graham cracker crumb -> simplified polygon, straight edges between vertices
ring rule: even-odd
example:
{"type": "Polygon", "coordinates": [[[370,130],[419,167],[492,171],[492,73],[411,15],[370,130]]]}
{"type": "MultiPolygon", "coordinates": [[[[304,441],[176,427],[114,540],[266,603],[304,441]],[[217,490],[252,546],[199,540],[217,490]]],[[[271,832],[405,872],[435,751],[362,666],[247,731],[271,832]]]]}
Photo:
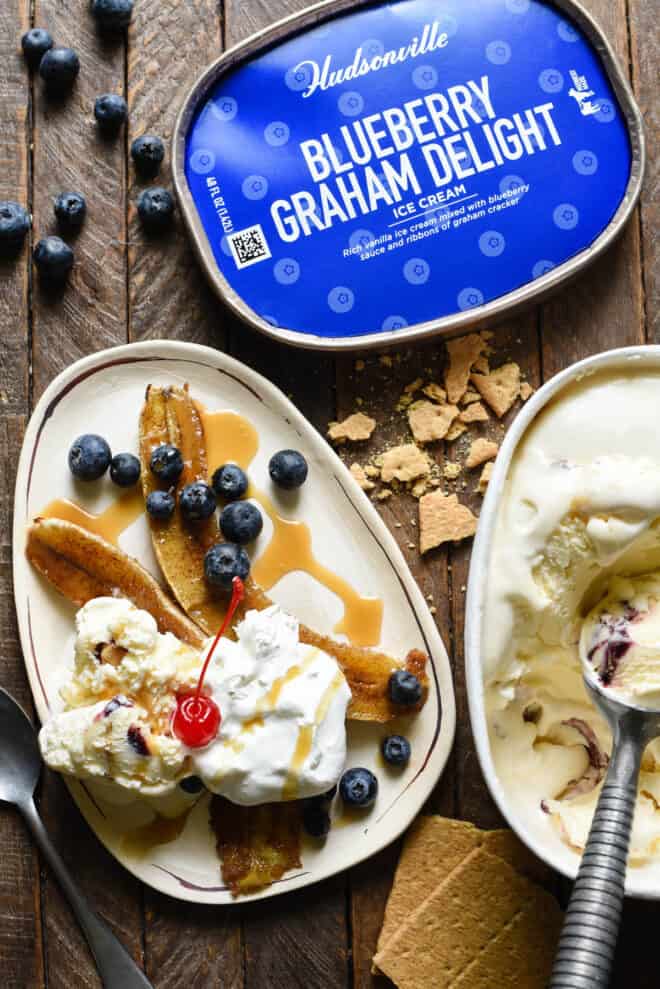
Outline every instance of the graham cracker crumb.
{"type": "Polygon", "coordinates": [[[527,401],[531,396],[534,392],[534,388],[527,382],[523,381],[520,386],[519,394],[522,401],[527,401]]]}
{"type": "Polygon", "coordinates": [[[441,404],[445,402],[447,398],[447,393],[440,385],[434,382],[429,382],[422,390],[427,397],[441,404]]]}
{"type": "Polygon", "coordinates": [[[417,391],[423,386],[423,380],[420,376],[404,387],[404,393],[408,394],[412,394],[417,391]]]}
{"type": "Polygon", "coordinates": [[[449,366],[445,374],[445,386],[449,402],[453,404],[458,402],[466,391],[471,367],[483,352],[485,345],[483,337],[479,334],[473,333],[465,337],[450,341],[446,344],[449,356],[449,366]]]}
{"type": "Polygon", "coordinates": [[[493,462],[489,462],[484,467],[480,476],[477,487],[477,491],[482,495],[485,494],[488,484],[491,478],[494,466],[493,462]]]}
{"type": "Polygon", "coordinates": [[[357,359],[354,366],[357,372],[362,372],[365,368],[365,361],[361,359],[357,359]]]}
{"type": "Polygon", "coordinates": [[[379,467],[372,465],[367,465],[364,469],[365,473],[368,478],[376,478],[380,477],[380,471],[379,467]]]}
{"type": "Polygon", "coordinates": [[[371,436],[376,426],[376,421],[363,413],[359,412],[351,415],[342,421],[331,423],[328,430],[328,436],[334,443],[340,443],[345,441],[358,442],[362,442],[368,440],[371,436]]]}
{"type": "Polygon", "coordinates": [[[456,419],[448,431],[445,438],[447,441],[452,442],[461,436],[467,430],[467,426],[458,419],[456,419]]]}
{"type": "Polygon", "coordinates": [[[469,388],[462,397],[459,403],[464,406],[468,405],[472,403],[480,401],[481,395],[480,397],[479,393],[469,388]]]}
{"type": "Polygon", "coordinates": [[[490,374],[490,368],[488,359],[484,356],[480,356],[474,363],[473,366],[473,370],[479,373],[486,374],[490,374]]]}
{"type": "Polygon", "coordinates": [[[495,458],[498,452],[499,447],[497,443],[481,437],[472,442],[464,465],[469,469],[471,469],[495,458]]]}
{"type": "Polygon", "coordinates": [[[390,449],[382,455],[381,477],[384,482],[389,482],[395,479],[404,483],[428,476],[430,472],[430,462],[426,453],[413,444],[404,444],[390,449]]]}
{"type": "Polygon", "coordinates": [[[517,363],[509,362],[485,375],[474,372],[471,376],[471,380],[483,398],[496,414],[499,419],[511,408],[519,394],[520,388],[520,369],[517,363]]]}
{"type": "Polygon", "coordinates": [[[455,479],[462,472],[462,467],[459,463],[448,461],[443,467],[443,474],[446,479],[451,480],[455,479]]]}
{"type": "Polygon", "coordinates": [[[461,422],[468,424],[468,423],[488,421],[490,419],[487,411],[481,402],[477,402],[468,406],[465,410],[460,413],[459,418],[461,422]]]}
{"type": "Polygon", "coordinates": [[[427,401],[420,401],[410,408],[408,414],[409,425],[415,440],[419,443],[429,443],[444,439],[452,423],[460,413],[457,406],[444,404],[440,405],[427,401]]]}
{"type": "Polygon", "coordinates": [[[411,488],[411,493],[415,498],[419,498],[427,492],[428,486],[427,479],[423,478],[416,482],[411,488]]]}
{"type": "Polygon", "coordinates": [[[391,489],[384,488],[379,491],[375,496],[378,501],[384,501],[391,497],[393,493],[391,489]]]}
{"type": "Polygon", "coordinates": [[[448,541],[456,542],[473,535],[476,530],[477,519],[468,507],[459,503],[456,494],[445,496],[438,490],[423,496],[419,502],[420,550],[422,554],[448,541]]]}
{"type": "Polygon", "coordinates": [[[386,367],[391,368],[393,364],[393,360],[391,356],[387,355],[381,355],[379,358],[379,362],[382,366],[386,367]]]}
{"type": "Polygon", "coordinates": [[[375,484],[367,478],[366,474],[363,468],[359,463],[355,462],[349,467],[349,471],[362,489],[367,492],[373,490],[375,486],[375,484]]]}

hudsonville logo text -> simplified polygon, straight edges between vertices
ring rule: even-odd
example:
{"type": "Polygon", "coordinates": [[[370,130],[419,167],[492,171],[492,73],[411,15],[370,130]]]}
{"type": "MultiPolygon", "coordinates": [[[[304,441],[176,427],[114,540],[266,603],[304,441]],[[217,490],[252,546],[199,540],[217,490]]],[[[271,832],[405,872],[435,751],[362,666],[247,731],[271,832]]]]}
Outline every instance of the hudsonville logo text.
{"type": "Polygon", "coordinates": [[[345,67],[333,68],[331,55],[327,55],[322,64],[314,60],[303,60],[292,69],[294,74],[301,72],[309,73],[311,78],[307,87],[302,93],[303,98],[308,98],[318,90],[325,90],[390,66],[446,47],[448,43],[448,34],[440,32],[439,22],[424,25],[421,37],[414,36],[407,45],[368,57],[364,56],[362,47],[357,48],[352,62],[345,67]]]}

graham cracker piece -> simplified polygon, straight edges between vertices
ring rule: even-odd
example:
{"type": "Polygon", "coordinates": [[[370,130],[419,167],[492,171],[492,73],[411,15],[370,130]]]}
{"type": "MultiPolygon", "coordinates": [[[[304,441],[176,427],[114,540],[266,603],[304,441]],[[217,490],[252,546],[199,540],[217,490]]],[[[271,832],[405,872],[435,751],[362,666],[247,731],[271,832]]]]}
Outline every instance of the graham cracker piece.
{"type": "Polygon", "coordinates": [[[520,370],[519,365],[513,362],[509,362],[485,375],[473,372],[470,379],[488,405],[492,408],[498,418],[502,417],[513,405],[520,392],[520,370]]]}
{"type": "Polygon", "coordinates": [[[358,463],[356,462],[350,465],[349,470],[351,474],[362,489],[366,492],[373,490],[375,486],[374,482],[369,480],[363,467],[358,463]]]}
{"type": "Polygon", "coordinates": [[[487,357],[483,356],[476,359],[473,365],[473,369],[479,373],[486,374],[490,374],[490,366],[487,357]]]}
{"type": "Polygon", "coordinates": [[[409,482],[428,475],[430,471],[430,462],[426,453],[418,448],[415,444],[404,444],[387,450],[382,456],[381,469],[381,479],[387,483],[395,479],[402,482],[409,482]]]}
{"type": "Polygon", "coordinates": [[[470,372],[473,364],[482,354],[486,345],[484,340],[480,334],[474,333],[447,343],[447,348],[449,356],[449,366],[445,374],[445,386],[449,403],[455,404],[460,400],[467,389],[470,372]]]}
{"type": "Polygon", "coordinates": [[[472,442],[464,465],[469,469],[479,466],[487,461],[495,458],[498,452],[499,448],[498,444],[485,438],[481,437],[472,442]]]}
{"type": "Polygon", "coordinates": [[[461,862],[408,917],[373,961],[401,989],[470,989],[509,985],[521,989],[543,989],[549,975],[562,920],[560,908],[552,896],[518,873],[504,860],[478,847],[461,862]]]}
{"type": "Polygon", "coordinates": [[[456,542],[475,534],[477,519],[468,507],[460,503],[455,494],[444,495],[439,489],[420,498],[419,505],[420,550],[422,554],[446,542],[456,542]]]}
{"type": "Polygon", "coordinates": [[[430,382],[421,391],[429,398],[441,404],[447,401],[447,393],[440,385],[434,382],[430,382]]]}
{"type": "Polygon", "coordinates": [[[522,401],[527,401],[531,396],[534,392],[534,388],[527,382],[523,381],[520,386],[519,394],[522,401]]]}
{"type": "Polygon", "coordinates": [[[347,440],[353,442],[359,442],[368,440],[371,436],[376,426],[376,421],[362,412],[358,412],[351,415],[342,421],[330,423],[327,436],[334,442],[339,443],[347,440]]]}
{"type": "Polygon", "coordinates": [[[452,442],[461,436],[467,430],[467,426],[458,419],[456,419],[448,431],[445,438],[447,441],[452,442]]]}
{"type": "Polygon", "coordinates": [[[471,404],[460,413],[459,417],[460,421],[467,424],[475,422],[489,421],[489,416],[487,411],[481,402],[476,402],[471,404]]]}
{"type": "Polygon", "coordinates": [[[404,394],[412,394],[420,389],[424,383],[422,378],[418,377],[412,381],[407,384],[404,388],[404,394]]]}
{"type": "Polygon", "coordinates": [[[452,480],[456,479],[462,470],[461,464],[453,461],[446,461],[442,469],[443,476],[448,480],[452,480]]]}
{"type": "Polygon", "coordinates": [[[468,389],[461,398],[460,403],[461,405],[466,406],[474,402],[480,401],[481,397],[479,393],[469,388],[468,389]]]}
{"type": "Polygon", "coordinates": [[[485,465],[482,471],[478,482],[477,489],[480,494],[484,495],[491,478],[494,465],[492,461],[485,465]]]}
{"type": "Polygon", "coordinates": [[[429,401],[419,401],[408,410],[408,420],[413,436],[418,443],[426,443],[438,441],[445,438],[452,423],[459,414],[458,406],[447,404],[439,405],[429,401]]]}

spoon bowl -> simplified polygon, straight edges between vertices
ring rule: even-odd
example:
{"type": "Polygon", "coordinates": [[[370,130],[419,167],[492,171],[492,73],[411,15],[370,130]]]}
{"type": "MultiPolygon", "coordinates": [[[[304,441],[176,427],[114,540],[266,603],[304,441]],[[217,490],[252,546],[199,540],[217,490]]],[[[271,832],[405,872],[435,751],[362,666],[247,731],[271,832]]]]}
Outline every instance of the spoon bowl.
{"type": "Polygon", "coordinates": [[[0,688],[0,800],[20,806],[31,800],[40,775],[42,762],[35,731],[27,715],[14,699],[5,691],[0,688]]]}

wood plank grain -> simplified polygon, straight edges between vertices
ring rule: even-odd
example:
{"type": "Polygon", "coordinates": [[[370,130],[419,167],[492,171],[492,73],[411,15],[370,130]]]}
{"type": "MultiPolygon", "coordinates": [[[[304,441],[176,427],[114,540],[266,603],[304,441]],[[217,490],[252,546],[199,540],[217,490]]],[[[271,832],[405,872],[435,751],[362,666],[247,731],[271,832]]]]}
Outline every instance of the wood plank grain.
{"type": "MultiPolygon", "coordinates": [[[[93,121],[93,98],[101,92],[123,92],[125,62],[122,42],[106,45],[98,35],[87,4],[79,0],[35,0],[35,23],[48,29],[59,44],[76,48],[81,62],[81,73],[71,94],[61,102],[47,98],[40,83],[35,84],[34,145],[34,194],[35,238],[56,231],[52,200],[60,191],[73,190],[84,193],[89,208],[86,223],[73,244],[77,261],[67,287],[60,293],[46,292],[37,280],[33,310],[34,391],[37,398],[56,373],[81,356],[126,340],[126,287],[124,166],[124,142],[102,140],[93,121]]],[[[87,827],[60,780],[47,773],[40,806],[54,841],[94,906],[107,919],[137,960],[142,955],[142,910],[139,884],[116,864],[87,827]]],[[[43,877],[43,907],[45,920],[46,978],[51,989],[69,986],[97,986],[99,982],[93,963],[74,920],[53,879],[47,871],[43,877]]]]}
{"type": "MultiPolygon", "coordinates": [[[[2,329],[2,347],[0,351],[0,463],[2,479],[0,490],[0,673],[1,684],[32,714],[31,698],[25,675],[15,619],[12,578],[11,540],[15,471],[29,407],[29,259],[30,241],[30,237],[17,257],[0,261],[0,325],[2,329]]],[[[43,964],[39,870],[38,857],[17,814],[4,806],[0,815],[0,845],[3,851],[3,867],[0,873],[0,969],[3,985],[10,989],[36,989],[43,984],[43,964]]],[[[0,200],[15,200],[29,208],[30,195],[29,131],[30,93],[29,77],[20,53],[19,38],[29,27],[29,0],[7,0],[0,9],[0,134],[0,200]]]]}
{"type": "Polygon", "coordinates": [[[653,343],[660,342],[660,106],[658,98],[658,77],[660,70],[660,30],[656,8],[643,0],[629,0],[629,15],[632,76],[635,94],[643,116],[647,146],[647,169],[642,191],[640,216],[647,341],[653,343]]]}
{"type": "MultiPolygon", "coordinates": [[[[131,340],[162,338],[184,340],[223,347],[225,338],[222,308],[212,295],[195,260],[179,215],[173,230],[164,237],[147,237],[141,228],[135,206],[139,192],[149,184],[170,186],[169,142],[178,108],[190,85],[206,63],[216,57],[222,45],[216,0],[187,0],[186,4],[171,0],[141,0],[135,6],[129,33],[127,71],[129,114],[129,142],[142,133],[160,134],[169,151],[159,176],[150,182],[140,181],[131,163],[128,170],[129,226],[128,284],[129,298],[129,336],[131,340]]],[[[235,911],[178,903],[145,887],[145,956],[148,975],[158,989],[166,987],[223,985],[235,989],[243,985],[240,922],[235,911]]]]}

